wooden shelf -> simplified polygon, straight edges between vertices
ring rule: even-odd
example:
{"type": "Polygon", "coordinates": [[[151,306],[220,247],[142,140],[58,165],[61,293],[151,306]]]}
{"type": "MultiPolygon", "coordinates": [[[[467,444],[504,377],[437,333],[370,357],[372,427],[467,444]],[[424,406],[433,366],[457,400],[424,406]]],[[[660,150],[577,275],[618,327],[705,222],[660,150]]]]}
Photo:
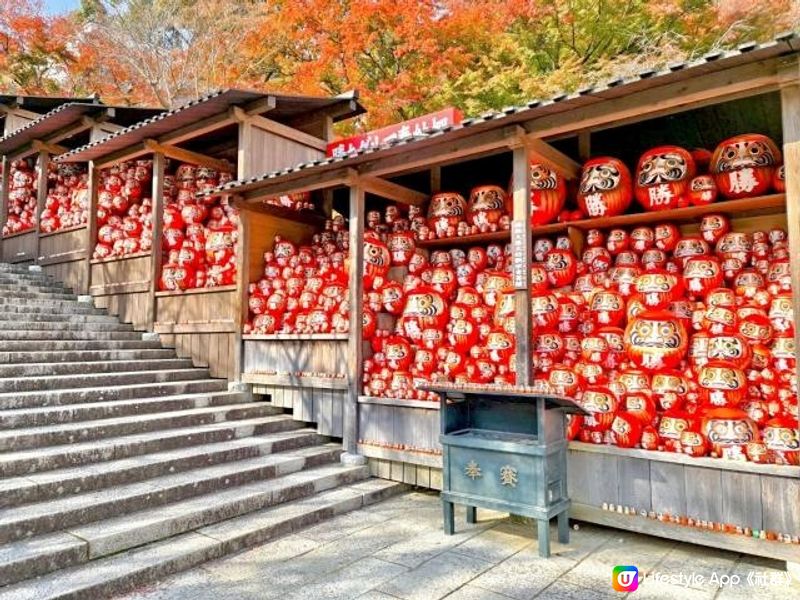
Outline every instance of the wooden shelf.
{"type": "Polygon", "coordinates": [[[570,518],[625,530],[717,548],[723,548],[730,551],[788,561],[797,561],[798,544],[788,544],[775,541],[757,539],[738,534],[711,531],[672,523],[667,523],[637,515],[620,514],[573,501],[570,511],[570,518]]]}
{"type": "Polygon", "coordinates": [[[249,373],[243,373],[242,378],[242,382],[253,384],[286,387],[313,388],[326,389],[345,390],[349,387],[347,378],[337,377],[320,377],[271,374],[249,373]]]}
{"type": "Polygon", "coordinates": [[[773,194],[764,196],[734,200],[722,200],[708,205],[674,209],[666,211],[645,212],[619,215],[620,216],[585,219],[563,223],[555,223],[533,228],[532,232],[534,237],[566,232],[570,227],[585,231],[592,229],[603,229],[668,222],[679,223],[696,223],[703,215],[719,213],[735,218],[782,213],[786,212],[786,199],[784,194],[773,194]]]}
{"type": "Polygon", "coordinates": [[[440,469],[442,468],[442,455],[438,454],[422,452],[410,450],[401,450],[368,444],[363,443],[359,443],[358,448],[359,454],[367,457],[388,460],[440,469]]]}
{"type": "Polygon", "coordinates": [[[774,464],[765,464],[708,457],[693,457],[678,453],[647,450],[636,448],[621,448],[614,446],[571,441],[569,445],[569,450],[589,453],[620,456],[626,458],[637,458],[653,461],[673,463],[694,467],[700,467],[718,470],[733,471],[794,478],[800,478],[800,467],[774,464]]]}
{"type": "Polygon", "coordinates": [[[144,252],[139,252],[121,256],[113,256],[105,258],[92,258],[90,261],[91,264],[109,263],[121,261],[130,260],[143,257],[148,257],[152,255],[151,251],[142,251],[144,252]]]}
{"type": "Polygon", "coordinates": [[[417,408],[427,410],[440,410],[440,403],[437,401],[430,401],[411,399],[405,399],[389,398],[366,396],[358,396],[358,404],[369,404],[393,406],[408,408],[417,408]]]}
{"type": "Polygon", "coordinates": [[[347,341],[350,336],[346,333],[320,333],[312,334],[290,333],[281,333],[277,334],[248,334],[241,336],[244,341],[272,341],[274,342],[285,341],[347,341]]]}
{"type": "Polygon", "coordinates": [[[431,247],[456,246],[482,244],[496,242],[506,242],[510,241],[510,231],[507,230],[493,232],[481,233],[472,235],[441,238],[426,240],[417,240],[415,244],[419,247],[431,247]]]}
{"type": "Polygon", "coordinates": [[[260,201],[248,202],[238,201],[234,204],[238,209],[261,213],[272,216],[276,218],[284,219],[319,227],[324,225],[326,217],[320,213],[309,210],[296,210],[261,202],[260,201]]]}
{"type": "Polygon", "coordinates": [[[188,295],[221,292],[237,291],[237,287],[236,283],[231,285],[213,287],[193,288],[181,291],[182,290],[172,291],[174,290],[158,291],[155,293],[156,297],[183,296],[188,295]]]}
{"type": "Polygon", "coordinates": [[[39,237],[42,238],[63,234],[75,231],[87,229],[88,225],[85,223],[70,227],[62,228],[52,232],[40,232],[39,237]]]}
{"type": "Polygon", "coordinates": [[[22,231],[2,236],[4,240],[22,236],[29,234],[36,233],[38,228],[35,226],[30,228],[29,228],[22,231]]]}

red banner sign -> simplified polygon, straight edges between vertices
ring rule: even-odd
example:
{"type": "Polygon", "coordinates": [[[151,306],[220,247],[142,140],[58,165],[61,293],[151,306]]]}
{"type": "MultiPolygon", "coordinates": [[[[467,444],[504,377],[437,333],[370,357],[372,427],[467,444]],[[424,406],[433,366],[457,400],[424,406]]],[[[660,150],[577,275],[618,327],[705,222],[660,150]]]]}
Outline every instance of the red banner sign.
{"type": "Polygon", "coordinates": [[[327,156],[342,157],[354,152],[366,149],[379,147],[384,144],[397,140],[401,140],[429,134],[462,122],[463,114],[458,110],[451,107],[416,118],[395,124],[359,135],[353,136],[335,141],[327,145],[327,156]]]}

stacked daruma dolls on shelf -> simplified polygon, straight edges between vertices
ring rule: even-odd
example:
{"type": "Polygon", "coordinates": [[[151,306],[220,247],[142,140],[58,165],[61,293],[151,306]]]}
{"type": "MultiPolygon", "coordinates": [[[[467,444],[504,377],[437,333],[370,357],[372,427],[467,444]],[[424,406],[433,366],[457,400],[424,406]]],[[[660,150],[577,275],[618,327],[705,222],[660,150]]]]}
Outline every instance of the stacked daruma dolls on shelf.
{"type": "Polygon", "coordinates": [[[347,226],[342,216],[338,215],[331,220],[326,221],[324,231],[313,236],[308,245],[298,245],[277,235],[274,240],[272,250],[265,252],[263,275],[257,282],[250,284],[248,301],[249,315],[243,333],[267,335],[279,333],[292,334],[346,333],[349,329],[348,260],[348,237],[347,226]]]}
{"type": "Polygon", "coordinates": [[[31,230],[36,226],[37,195],[36,190],[36,172],[31,161],[27,159],[19,159],[11,162],[9,172],[9,186],[7,202],[7,219],[2,231],[3,235],[10,235],[31,230]]]}
{"type": "Polygon", "coordinates": [[[57,164],[50,162],[48,169],[48,190],[45,205],[40,216],[40,230],[44,233],[49,233],[86,224],[88,217],[89,200],[88,191],[88,176],[87,169],[84,165],[74,164],[57,164]]]}
{"type": "Polygon", "coordinates": [[[128,256],[144,252],[150,252],[152,248],[152,202],[151,198],[152,160],[137,160],[123,162],[103,170],[99,173],[99,181],[96,216],[97,222],[97,242],[92,257],[99,259],[128,256]]]}
{"type": "Polygon", "coordinates": [[[400,216],[397,207],[389,206],[384,215],[377,211],[368,212],[364,255],[363,338],[368,347],[363,367],[363,393],[370,396],[406,399],[433,400],[435,395],[418,389],[421,384],[432,381],[487,383],[512,383],[515,379],[513,366],[515,350],[513,293],[511,289],[509,248],[496,244],[461,249],[428,251],[417,248],[409,219],[400,216]]]}
{"type": "Polygon", "coordinates": [[[747,233],[735,231],[725,215],[714,214],[703,217],[699,235],[682,235],[677,227],[668,223],[629,230],[589,231],[580,262],[568,249],[558,250],[547,240],[537,240],[534,255],[549,278],[533,295],[535,387],[577,398],[590,415],[570,418],[569,437],[589,442],[760,462],[800,464],[792,295],[787,236],[783,229],[747,233]],[[558,315],[554,322],[549,306],[556,302],[558,315]]]}
{"type": "Polygon", "coordinates": [[[210,196],[197,196],[202,192],[211,190],[231,180],[232,174],[186,163],[178,164],[173,174],[165,176],[162,233],[162,250],[163,256],[159,287],[163,291],[180,291],[199,288],[210,288],[236,284],[236,243],[238,239],[239,213],[226,197],[210,196]]]}
{"type": "Polygon", "coordinates": [[[441,192],[433,195],[428,206],[427,219],[423,217],[419,208],[414,206],[409,208],[409,226],[418,240],[426,240],[458,237],[506,230],[510,229],[511,211],[510,197],[502,187],[495,185],[481,185],[472,189],[467,200],[458,192],[441,192]]]}

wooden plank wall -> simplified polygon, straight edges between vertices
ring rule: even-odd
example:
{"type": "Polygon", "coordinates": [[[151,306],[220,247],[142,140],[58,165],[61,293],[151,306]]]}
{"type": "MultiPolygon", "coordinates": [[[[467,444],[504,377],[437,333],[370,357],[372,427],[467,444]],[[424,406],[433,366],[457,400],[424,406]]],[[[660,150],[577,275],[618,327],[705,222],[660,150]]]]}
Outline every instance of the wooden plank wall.
{"type": "Polygon", "coordinates": [[[334,437],[341,437],[343,433],[343,416],[342,409],[346,391],[342,389],[302,388],[295,386],[268,386],[255,384],[253,388],[254,393],[268,396],[273,405],[292,410],[292,415],[295,420],[316,424],[317,432],[323,435],[334,437]]]}
{"type": "Polygon", "coordinates": [[[404,483],[423,488],[442,491],[442,468],[432,467],[385,459],[370,457],[368,463],[371,476],[404,483]]]}
{"type": "Polygon", "coordinates": [[[252,128],[249,158],[249,169],[245,172],[257,175],[293,166],[299,163],[307,162],[324,157],[324,153],[319,150],[261,129],[254,123],[252,128]]]}
{"type": "Polygon", "coordinates": [[[92,263],[90,267],[90,293],[98,307],[108,309],[109,313],[120,317],[123,322],[132,323],[136,329],[145,330],[148,326],[151,307],[149,291],[151,258],[148,254],[125,259],[92,263]]]}
{"type": "MultiPolygon", "coordinates": [[[[433,408],[406,407],[394,405],[360,403],[358,412],[359,422],[358,434],[360,443],[364,443],[362,448],[368,456],[370,452],[369,443],[375,444],[379,447],[404,447],[417,449],[434,450],[440,453],[442,448],[439,442],[439,411],[433,408]]],[[[420,462],[429,463],[431,456],[436,456],[435,460],[441,460],[438,455],[420,454],[420,462]]],[[[409,453],[409,460],[414,461],[413,453],[409,453]]]]}
{"type": "Polygon", "coordinates": [[[39,257],[38,262],[43,268],[44,273],[63,283],[77,293],[85,293],[88,287],[88,275],[85,258],[87,251],[85,244],[87,237],[86,226],[77,229],[41,235],[39,242],[39,257]]]}
{"type": "Polygon", "coordinates": [[[2,249],[2,258],[3,262],[12,263],[28,263],[33,264],[37,257],[37,251],[38,233],[35,228],[27,232],[3,238],[2,249]]]}
{"type": "Polygon", "coordinates": [[[232,380],[236,377],[234,361],[238,347],[235,333],[201,333],[179,334],[161,334],[160,338],[164,346],[174,348],[178,356],[184,358],[191,358],[196,366],[209,367],[211,376],[232,380]]]}

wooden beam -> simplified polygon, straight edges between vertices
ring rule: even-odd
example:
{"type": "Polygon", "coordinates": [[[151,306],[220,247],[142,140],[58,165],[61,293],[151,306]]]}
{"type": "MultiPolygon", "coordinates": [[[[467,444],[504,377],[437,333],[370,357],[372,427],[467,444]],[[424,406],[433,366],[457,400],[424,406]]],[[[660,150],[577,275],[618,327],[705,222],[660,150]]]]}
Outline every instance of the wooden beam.
{"type": "Polygon", "coordinates": [[[578,135],[578,151],[581,162],[587,162],[591,157],[591,132],[587,131],[581,131],[578,135]]]}
{"type": "Polygon", "coordinates": [[[525,130],[516,124],[489,130],[455,140],[417,147],[413,143],[411,148],[402,152],[365,163],[358,168],[359,173],[380,176],[389,174],[394,175],[455,163],[465,159],[494,154],[522,146],[525,130]]]}
{"type": "Polygon", "coordinates": [[[250,189],[245,188],[241,193],[245,200],[250,201],[300,191],[311,191],[345,185],[355,184],[359,178],[354,170],[346,168],[342,168],[331,171],[323,171],[310,176],[278,182],[267,180],[253,184],[250,189]]]}
{"type": "Polygon", "coordinates": [[[251,164],[253,137],[252,125],[248,120],[238,121],[238,137],[237,160],[237,179],[245,179],[253,176],[251,164]]]}
{"type": "Polygon", "coordinates": [[[442,187],[442,174],[440,166],[432,166],[430,170],[429,179],[430,182],[429,187],[431,195],[440,192],[442,187]]]}
{"type": "Polygon", "coordinates": [[[53,143],[40,140],[34,140],[31,144],[31,149],[36,152],[40,153],[48,153],[56,156],[67,152],[69,149],[63,146],[53,143]]]}
{"type": "Polygon", "coordinates": [[[36,120],[42,116],[42,114],[20,108],[18,107],[6,107],[4,111],[8,114],[12,114],[20,118],[30,120],[36,120]]]}
{"type": "Polygon", "coordinates": [[[120,150],[103,156],[96,161],[96,165],[98,169],[103,169],[116,164],[120,162],[134,159],[149,153],[149,150],[145,147],[143,143],[139,143],[120,150]]]}
{"type": "MultiPolygon", "coordinates": [[[[238,237],[236,245],[237,286],[235,300],[236,305],[235,310],[234,335],[235,339],[234,344],[233,371],[235,382],[240,382],[244,371],[244,347],[242,341],[243,329],[249,313],[248,298],[250,264],[249,241],[251,235],[251,216],[247,214],[242,214],[238,226],[238,237]]],[[[231,200],[229,194],[227,199],[231,200]]]]}
{"type": "Polygon", "coordinates": [[[581,165],[568,156],[542,140],[532,135],[527,135],[525,139],[524,143],[532,160],[536,159],[568,179],[578,179],[581,169],[581,165]]]}
{"type": "MultiPolygon", "coordinates": [[[[88,224],[85,241],[86,253],[84,264],[82,267],[86,273],[85,280],[85,287],[79,292],[83,294],[88,294],[92,284],[91,279],[92,270],[91,267],[91,262],[97,238],[98,225],[97,218],[98,195],[100,179],[100,169],[95,165],[94,161],[89,161],[88,168],[88,189],[87,191],[89,203],[88,210],[88,224]]],[[[159,248],[160,246],[154,243],[154,247],[159,248]]]]}
{"type": "MultiPolygon", "coordinates": [[[[2,156],[0,159],[0,165],[2,168],[0,174],[0,229],[5,225],[8,215],[8,198],[10,187],[10,166],[11,162],[8,156],[2,156]]],[[[3,240],[0,236],[0,261],[4,257],[3,248],[3,240]]]]}
{"type": "Polygon", "coordinates": [[[391,200],[404,204],[417,206],[423,204],[428,198],[427,194],[406,187],[374,176],[359,176],[359,185],[364,188],[364,191],[391,200]]]}
{"type": "MultiPolygon", "coordinates": [[[[37,163],[37,196],[36,225],[37,231],[41,232],[41,215],[46,203],[48,192],[48,172],[50,160],[50,152],[45,149],[40,149],[37,163]]],[[[35,256],[38,265],[39,256],[39,241],[37,238],[37,246],[35,256]]]]}
{"type": "Polygon", "coordinates": [[[247,117],[252,125],[273,134],[323,152],[326,151],[327,145],[326,141],[268,118],[256,115],[251,115],[247,117]]]}
{"type": "Polygon", "coordinates": [[[166,161],[164,153],[156,151],[153,156],[152,191],[151,191],[153,203],[152,208],[153,246],[150,261],[150,271],[147,306],[148,313],[147,320],[147,331],[152,331],[158,317],[157,312],[157,303],[155,294],[157,289],[157,283],[160,279],[162,263],[161,241],[163,222],[164,198],[164,182],[166,161]]]}
{"type": "Polygon", "coordinates": [[[243,107],[244,112],[248,115],[259,115],[275,109],[277,103],[275,96],[268,96],[268,97],[251,102],[243,107]]]}
{"type": "Polygon", "coordinates": [[[221,160],[198,153],[174,146],[162,144],[153,139],[145,139],[144,144],[145,148],[154,153],[160,153],[167,157],[201,166],[205,166],[220,171],[229,172],[233,172],[233,166],[227,161],[221,160]]]}
{"type": "Polygon", "coordinates": [[[349,236],[350,258],[349,278],[350,310],[349,314],[350,326],[348,341],[348,354],[347,358],[349,389],[344,401],[343,412],[343,446],[347,454],[355,456],[358,452],[358,397],[361,392],[363,348],[362,339],[362,314],[363,276],[365,190],[357,185],[350,188],[349,209],[349,236]]]}
{"type": "Polygon", "coordinates": [[[658,85],[658,79],[653,79],[653,87],[621,97],[604,99],[601,93],[596,96],[586,96],[586,105],[580,108],[570,107],[566,102],[562,111],[528,120],[524,124],[525,129],[543,139],[576,133],[587,129],[598,130],[653,118],[733,99],[777,90],[780,79],[778,69],[786,63],[771,59],[696,76],[682,81],[658,85]]]}
{"type": "Polygon", "coordinates": [[[187,125],[176,130],[158,137],[157,141],[164,144],[170,144],[174,145],[190,139],[194,139],[198,137],[235,123],[234,119],[227,113],[223,112],[194,123],[187,125]]]}

